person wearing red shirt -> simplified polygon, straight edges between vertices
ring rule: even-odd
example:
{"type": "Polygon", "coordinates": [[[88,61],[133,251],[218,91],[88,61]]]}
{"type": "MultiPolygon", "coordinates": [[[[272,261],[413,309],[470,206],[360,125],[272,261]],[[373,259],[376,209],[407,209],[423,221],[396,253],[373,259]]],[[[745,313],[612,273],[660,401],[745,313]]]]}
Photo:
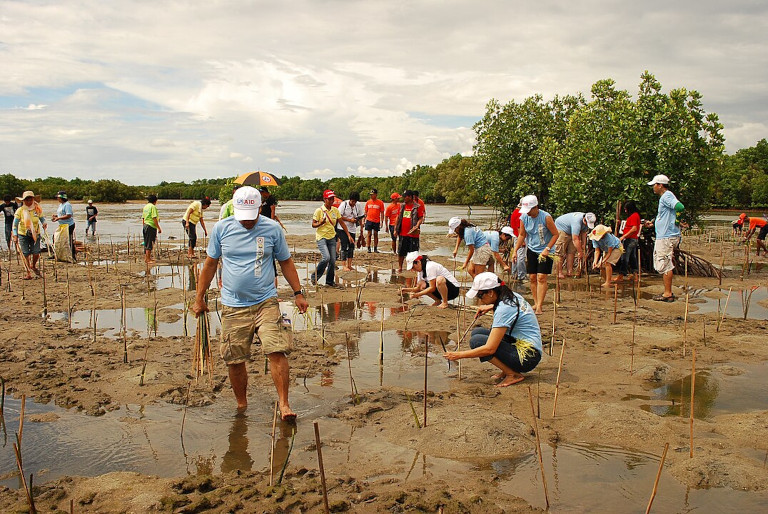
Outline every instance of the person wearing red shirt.
{"type": "Polygon", "coordinates": [[[765,244],[765,239],[768,234],[768,222],[766,219],[758,217],[751,217],[744,219],[749,221],[749,229],[744,238],[745,243],[748,241],[759,226],[760,230],[756,238],[757,256],[759,256],[761,247],[764,251],[764,256],[768,256],[768,250],[765,244]]]}
{"type": "MultiPolygon", "coordinates": [[[[518,251],[517,260],[514,269],[515,278],[521,281],[526,279],[527,275],[525,263],[526,253],[526,246],[524,241],[518,251]]],[[[513,230],[515,242],[519,235],[519,229],[521,221],[520,205],[519,203],[509,217],[509,225],[513,230]]]]}
{"type": "Polygon", "coordinates": [[[618,264],[618,275],[611,282],[619,282],[623,280],[624,276],[637,272],[636,281],[639,277],[638,250],[638,240],[641,229],[641,217],[634,201],[628,201],[624,204],[623,211],[625,214],[629,215],[624,224],[622,235],[619,239],[622,241],[624,252],[618,264]]]}
{"type": "Polygon", "coordinates": [[[391,245],[392,251],[395,255],[397,252],[397,238],[395,228],[399,214],[400,206],[400,201],[401,195],[395,191],[390,197],[392,201],[387,207],[385,211],[385,218],[388,222],[388,230],[392,240],[391,245]]]}
{"type": "Polygon", "coordinates": [[[371,253],[371,238],[373,232],[374,247],[373,253],[379,253],[378,248],[378,234],[381,227],[381,223],[385,208],[383,201],[377,198],[378,191],[375,188],[370,191],[370,198],[365,205],[365,215],[366,213],[365,229],[367,233],[367,245],[368,253],[371,253]]]}
{"type": "Polygon", "coordinates": [[[399,266],[398,273],[402,273],[405,257],[408,253],[419,250],[419,243],[420,227],[424,220],[424,209],[419,206],[414,200],[415,196],[413,191],[407,190],[403,193],[404,203],[400,209],[395,230],[398,235],[398,262],[399,266]]]}

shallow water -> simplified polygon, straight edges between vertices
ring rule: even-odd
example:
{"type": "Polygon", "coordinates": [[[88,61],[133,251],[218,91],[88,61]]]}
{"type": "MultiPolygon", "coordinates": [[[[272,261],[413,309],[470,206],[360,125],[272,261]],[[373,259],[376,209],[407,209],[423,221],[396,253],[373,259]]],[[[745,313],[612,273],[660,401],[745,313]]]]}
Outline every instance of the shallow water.
{"type": "MultiPolygon", "coordinates": [[[[768,362],[756,364],[744,364],[738,363],[717,365],[707,369],[697,370],[694,391],[694,418],[703,419],[719,415],[768,410],[768,396],[764,395],[768,387],[768,362]]],[[[652,387],[647,394],[626,396],[623,400],[641,400],[649,402],[639,405],[644,410],[662,416],[690,416],[691,375],[681,379],[667,382],[660,386],[652,387]]]]}

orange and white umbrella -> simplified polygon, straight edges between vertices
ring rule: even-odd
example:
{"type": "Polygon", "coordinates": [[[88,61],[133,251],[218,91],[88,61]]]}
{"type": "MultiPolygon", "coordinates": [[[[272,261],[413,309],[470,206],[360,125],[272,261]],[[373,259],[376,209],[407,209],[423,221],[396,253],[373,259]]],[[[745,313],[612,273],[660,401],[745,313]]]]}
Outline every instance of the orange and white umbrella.
{"type": "Polygon", "coordinates": [[[243,174],[237,177],[234,182],[241,185],[258,186],[277,186],[281,185],[279,180],[273,175],[264,171],[251,171],[243,174]]]}

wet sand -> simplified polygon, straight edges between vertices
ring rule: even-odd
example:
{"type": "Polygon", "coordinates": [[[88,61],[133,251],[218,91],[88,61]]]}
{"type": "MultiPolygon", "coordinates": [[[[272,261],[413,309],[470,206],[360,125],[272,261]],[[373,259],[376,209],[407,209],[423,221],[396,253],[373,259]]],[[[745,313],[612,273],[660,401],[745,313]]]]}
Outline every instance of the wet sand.
{"type": "MultiPolygon", "coordinates": [[[[201,461],[177,477],[118,471],[94,477],[64,475],[46,482],[44,465],[24,470],[34,474],[37,510],[68,511],[72,499],[77,512],[213,511],[316,511],[323,508],[312,421],[320,422],[329,498],[333,510],[484,512],[543,510],[544,494],[538,473],[529,388],[537,418],[552,506],[563,511],[641,510],[646,506],[664,444],[670,445],[655,504],[661,510],[768,509],[768,435],[766,386],[766,268],[758,266],[741,280],[742,250],[689,237],[682,247],[719,265],[722,247],[728,269],[723,280],[689,277],[691,298],[686,325],[684,277],[675,277],[676,303],[660,303],[648,299],[662,290],[660,277],[643,275],[637,309],[629,282],[618,289],[614,324],[614,290],[600,291],[594,275],[587,293],[585,278],[562,281],[552,351],[522,383],[503,389],[493,387],[492,366],[467,360],[449,370],[440,345],[453,348],[474,314],[456,307],[443,311],[407,298],[404,306],[397,290],[414,275],[392,273],[392,255],[357,253],[358,272],[339,272],[344,289],[308,287],[313,316],[296,316],[287,287],[279,289],[284,312],[294,320],[296,350],[290,355],[293,407],[299,414],[295,444],[281,486],[269,486],[269,453],[251,451],[251,465],[227,469],[201,461]],[[379,333],[387,333],[386,361],[395,350],[410,374],[387,371],[380,387],[376,383],[379,333]],[[696,352],[694,456],[690,457],[690,378],[694,348],[696,352]],[[430,345],[426,427],[416,427],[424,422],[424,386],[417,369],[430,345]],[[583,462],[619,454],[619,465],[597,467],[590,486],[583,462]],[[614,498],[602,488],[633,466],[645,470],[618,481],[616,487],[634,491],[614,498]],[[733,288],[726,316],[718,331],[717,301],[724,305],[728,289],[733,288]],[[311,381],[333,381],[333,395],[321,388],[302,390],[311,381]],[[746,320],[741,291],[755,286],[746,320]],[[563,366],[553,415],[559,359],[564,342],[563,366]],[[358,378],[356,396],[350,394],[349,368],[358,378]],[[755,401],[738,402],[742,390],[755,401]],[[571,470],[568,459],[582,463],[571,470]]],[[[5,342],[0,349],[1,372],[9,395],[79,410],[89,425],[138,405],[171,404],[180,411],[217,407],[217,416],[234,420],[234,400],[214,343],[214,375],[194,383],[192,374],[193,320],[185,337],[181,327],[184,286],[191,286],[188,268],[180,275],[145,278],[140,256],[123,256],[118,267],[70,265],[63,264],[45,263],[48,318],[42,319],[42,280],[21,281],[21,268],[13,260],[10,267],[11,293],[7,292],[7,261],[3,262],[2,285],[6,298],[0,316],[5,342]],[[127,308],[140,319],[126,332],[128,363],[123,363],[123,342],[119,327],[122,287],[127,308]],[[66,319],[68,283],[73,311],[100,311],[95,340],[87,312],[74,316],[72,329],[66,319]],[[157,337],[141,316],[158,319],[157,337]]],[[[276,394],[257,350],[249,367],[249,418],[271,429],[271,406],[276,394]]],[[[453,242],[435,234],[422,241],[422,249],[453,270],[453,260],[439,255],[453,242]]],[[[22,490],[1,488],[0,510],[23,510],[26,503],[22,490]]],[[[539,320],[548,354],[552,340],[553,304],[549,302],[539,320]]],[[[183,262],[175,249],[157,259],[165,272],[183,262]]],[[[302,281],[315,254],[299,250],[295,256],[302,281]]],[[[281,458],[293,429],[279,423],[281,458]]],[[[304,236],[288,238],[291,248],[311,246],[304,236]]],[[[57,425],[53,415],[25,422],[57,425]]],[[[18,413],[6,411],[9,428],[18,425],[18,413]]],[[[547,300],[554,298],[554,276],[547,300]]],[[[1,472],[12,478],[12,466],[1,472]]]]}

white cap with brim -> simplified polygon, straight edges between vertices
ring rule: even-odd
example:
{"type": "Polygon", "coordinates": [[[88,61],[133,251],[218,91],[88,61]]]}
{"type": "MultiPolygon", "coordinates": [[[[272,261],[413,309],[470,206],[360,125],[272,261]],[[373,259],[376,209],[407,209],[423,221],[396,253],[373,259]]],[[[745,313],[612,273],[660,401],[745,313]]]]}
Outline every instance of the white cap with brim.
{"type": "Polygon", "coordinates": [[[505,226],[500,230],[502,234],[503,233],[509,235],[510,237],[514,237],[514,233],[513,229],[509,226],[505,226]]]}
{"type": "Polygon", "coordinates": [[[586,222],[587,226],[590,230],[594,228],[596,223],[596,215],[593,213],[589,212],[585,214],[584,218],[586,222]]]}
{"type": "Polygon", "coordinates": [[[501,285],[501,281],[496,274],[489,272],[484,272],[475,276],[472,287],[466,293],[466,298],[475,298],[479,292],[493,289],[501,285]]]}
{"type": "Polygon", "coordinates": [[[235,191],[233,198],[234,218],[239,221],[257,220],[261,203],[261,196],[258,190],[249,186],[244,186],[235,191]]]}
{"type": "Polygon", "coordinates": [[[654,176],[654,178],[646,185],[652,186],[658,183],[659,184],[668,185],[670,181],[670,180],[666,175],[661,174],[654,176]]]}
{"type": "Polygon", "coordinates": [[[406,268],[407,270],[411,270],[415,261],[420,257],[420,255],[418,251],[412,251],[414,252],[409,252],[406,256],[406,268]]]}
{"type": "Polygon", "coordinates": [[[448,235],[450,235],[454,233],[456,228],[461,224],[461,218],[459,217],[451,217],[448,223],[448,235]]]}
{"type": "Polygon", "coordinates": [[[530,210],[538,205],[538,198],[534,195],[527,195],[521,199],[520,206],[521,204],[520,211],[521,214],[527,214],[530,210]]]}

